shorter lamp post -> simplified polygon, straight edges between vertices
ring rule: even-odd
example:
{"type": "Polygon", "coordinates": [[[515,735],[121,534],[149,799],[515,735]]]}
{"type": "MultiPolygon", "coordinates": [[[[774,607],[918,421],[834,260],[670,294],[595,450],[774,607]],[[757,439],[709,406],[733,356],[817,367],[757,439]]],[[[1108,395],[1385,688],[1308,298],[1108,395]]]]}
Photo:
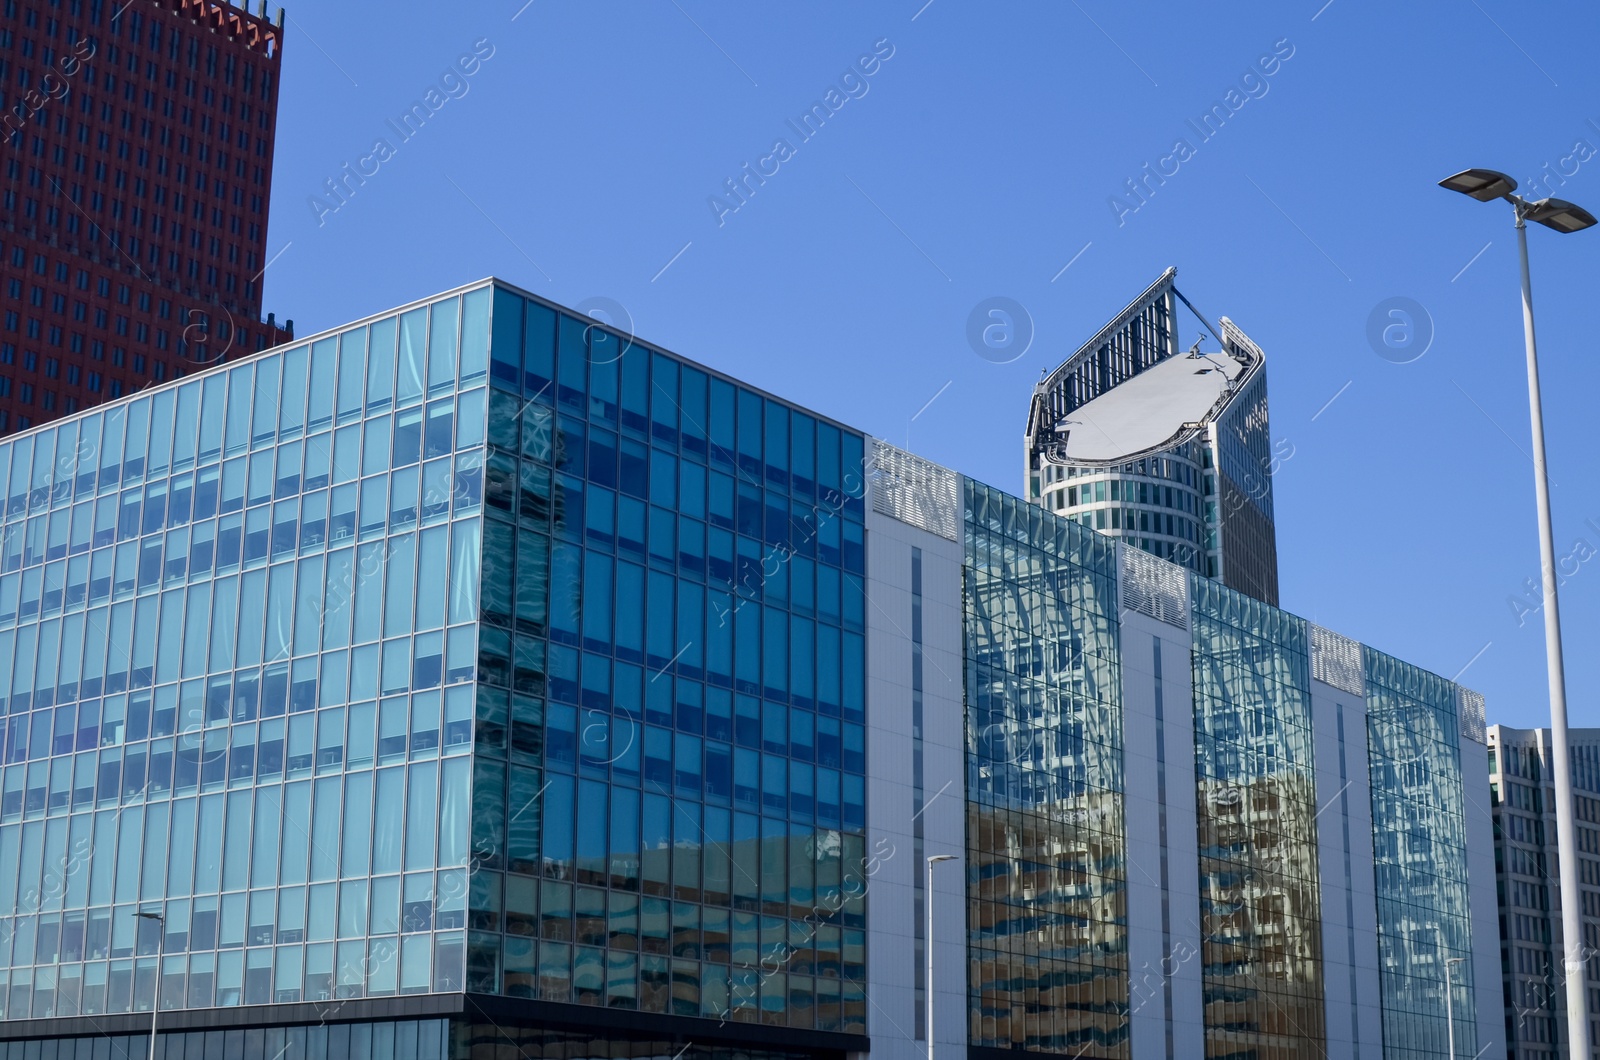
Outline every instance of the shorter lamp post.
{"type": "Polygon", "coordinates": [[[137,911],[133,914],[138,918],[156,922],[160,927],[156,960],[152,1006],[151,1038],[149,1052],[149,1060],[155,1060],[156,1052],[156,1039],[159,1010],[161,967],[160,967],[164,938],[164,915],[160,913],[141,911],[137,911]]]}
{"type": "Polygon", "coordinates": [[[925,1020],[926,1060],[933,1060],[935,1044],[934,1037],[934,879],[933,868],[935,864],[959,859],[956,855],[930,855],[926,858],[925,905],[926,910],[925,951],[925,1020]]]}
{"type": "Polygon", "coordinates": [[[1453,1022],[1453,986],[1450,966],[1466,962],[1466,958],[1449,958],[1444,962],[1445,984],[1445,993],[1447,1016],[1447,1030],[1449,1054],[1449,1060],[1455,1060],[1456,1055],[1453,1022]]]}

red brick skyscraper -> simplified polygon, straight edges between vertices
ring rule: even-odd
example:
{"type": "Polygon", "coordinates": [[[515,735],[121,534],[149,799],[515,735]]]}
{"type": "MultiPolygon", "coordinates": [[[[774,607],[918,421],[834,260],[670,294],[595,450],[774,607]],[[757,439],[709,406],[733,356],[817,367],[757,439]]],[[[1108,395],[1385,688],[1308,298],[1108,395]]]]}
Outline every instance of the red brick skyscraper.
{"type": "Polygon", "coordinates": [[[268,19],[216,0],[0,0],[0,434],[14,433],[84,407],[286,341],[291,333],[260,317],[283,26],[268,19]]]}

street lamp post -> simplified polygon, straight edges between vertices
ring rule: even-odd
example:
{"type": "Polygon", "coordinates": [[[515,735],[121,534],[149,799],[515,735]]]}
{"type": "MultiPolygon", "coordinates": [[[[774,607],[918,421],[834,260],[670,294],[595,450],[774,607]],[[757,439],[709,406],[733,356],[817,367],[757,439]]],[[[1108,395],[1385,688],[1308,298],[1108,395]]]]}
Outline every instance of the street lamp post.
{"type": "Polygon", "coordinates": [[[157,1026],[159,1015],[159,1005],[161,970],[160,966],[164,940],[164,914],[141,911],[137,911],[133,914],[138,918],[157,922],[160,927],[158,937],[158,948],[155,971],[152,1004],[151,1038],[149,1052],[149,1060],[155,1060],[157,1026]]]}
{"type": "Polygon", "coordinates": [[[1451,971],[1451,966],[1460,963],[1464,963],[1466,958],[1448,958],[1444,963],[1448,1045],[1449,1051],[1449,1060],[1455,1060],[1456,1055],[1453,1019],[1453,989],[1451,971]]]}
{"type": "Polygon", "coordinates": [[[925,1019],[926,1060],[933,1060],[935,1044],[934,1033],[934,877],[933,868],[936,863],[957,860],[957,855],[929,855],[926,859],[926,875],[924,896],[926,916],[926,927],[924,939],[925,955],[925,986],[924,997],[925,1019]]]}
{"type": "Polygon", "coordinates": [[[1472,168],[1441,181],[1441,186],[1485,202],[1501,198],[1513,204],[1521,265],[1521,287],[1537,506],[1539,521],[1548,684],[1551,710],[1552,762],[1556,800],[1558,854],[1567,1001],[1568,1048],[1570,1060],[1590,1060],[1589,1032],[1583,958],[1582,909],[1579,882],[1563,661],[1552,523],[1525,222],[1531,220],[1563,233],[1580,231],[1597,224],[1595,216],[1568,201],[1552,198],[1530,201],[1514,194],[1517,182],[1502,172],[1472,168]]]}

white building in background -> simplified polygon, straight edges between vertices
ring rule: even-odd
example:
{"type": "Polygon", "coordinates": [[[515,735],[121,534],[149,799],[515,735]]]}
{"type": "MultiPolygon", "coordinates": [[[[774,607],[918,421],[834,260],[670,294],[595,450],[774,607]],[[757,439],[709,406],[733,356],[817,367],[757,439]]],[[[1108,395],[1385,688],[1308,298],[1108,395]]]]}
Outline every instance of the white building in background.
{"type": "MultiPolygon", "coordinates": [[[[1559,874],[1550,730],[1493,725],[1487,728],[1500,913],[1501,964],[1506,998],[1506,1055],[1509,1060],[1550,1060],[1565,1055],[1565,990],[1562,980],[1564,943],[1559,898],[1559,874]]],[[[1577,857],[1584,910],[1584,941],[1591,1014],[1600,1011],[1600,966],[1592,957],[1600,948],[1600,728],[1569,729],[1579,850],[1570,855],[1577,857]]],[[[1600,1034],[1591,1028],[1591,1041],[1600,1042],[1600,1034]]]]}

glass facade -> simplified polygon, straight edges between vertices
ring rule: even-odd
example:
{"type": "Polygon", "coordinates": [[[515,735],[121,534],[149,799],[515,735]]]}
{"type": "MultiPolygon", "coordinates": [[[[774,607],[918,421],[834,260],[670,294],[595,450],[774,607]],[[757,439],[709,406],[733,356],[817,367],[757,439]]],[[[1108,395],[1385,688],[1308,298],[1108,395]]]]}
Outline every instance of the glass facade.
{"type": "Polygon", "coordinates": [[[863,437],[492,283],[428,301],[0,443],[0,1019],[148,1012],[158,979],[163,1010],[465,991],[816,1030],[863,1031],[866,894],[863,437]]]}
{"type": "MultiPolygon", "coordinates": [[[[969,1046],[1099,1056],[1129,1056],[1138,1006],[1129,1005],[1127,884],[1131,847],[1124,823],[1122,622],[1117,593],[1135,577],[1127,607],[1160,616],[1144,576],[1118,567],[1113,544],[1075,522],[967,480],[965,583],[969,1008],[969,1046]]],[[[1199,1015],[1206,1057],[1321,1057],[1336,1047],[1327,1030],[1319,826],[1349,829],[1344,790],[1317,793],[1310,629],[1306,621],[1198,574],[1185,574],[1187,621],[1163,617],[1190,646],[1196,779],[1199,1015]]],[[[1467,835],[1455,684],[1364,648],[1365,654],[1374,843],[1383,1048],[1391,1058],[1444,1052],[1443,955],[1473,956],[1467,885],[1467,835]]],[[[1191,927],[1162,918],[1163,997],[1171,997],[1191,927]]],[[[1470,972],[1458,975],[1455,1017],[1461,1048],[1479,1033],[1470,972]]],[[[1160,782],[1163,722],[1174,712],[1158,660],[1152,679],[1160,782]]],[[[1151,839],[1137,853],[1162,867],[1162,890],[1169,882],[1165,841],[1151,839]]],[[[1348,880],[1334,887],[1350,921],[1358,898],[1348,880]]],[[[1146,931],[1159,911],[1139,908],[1135,926],[1146,931]]],[[[1357,1009],[1339,999],[1341,1018],[1353,1019],[1357,1009]]],[[[1353,940],[1344,949],[1356,968],[1353,940]]]]}
{"type": "MultiPolygon", "coordinates": [[[[364,1060],[497,1060],[503,1057],[606,1057],[610,1060],[799,1060],[805,1053],[783,1050],[721,1047],[695,1043],[684,1045],[645,1037],[552,1030],[533,1030],[481,1020],[419,1019],[279,1027],[160,1031],[156,1047],[157,1060],[364,1060]]],[[[0,1060],[144,1060],[149,1054],[149,1033],[86,1036],[59,1040],[0,1042],[0,1060]]]]}
{"type": "MultiPolygon", "coordinates": [[[[290,1056],[307,1060],[446,1060],[454,1033],[449,1020],[426,1019],[291,1027],[263,1027],[184,1031],[160,1031],[156,1047],[156,1060],[271,1060],[290,1056]]],[[[149,1033],[141,1034],[109,1034],[43,1041],[0,1041],[0,1060],[144,1060],[149,1054],[149,1033]]]]}
{"type": "MultiPolygon", "coordinates": [[[[676,1055],[702,1035],[773,1060],[865,1049],[868,891],[887,851],[868,843],[865,437],[490,280],[0,441],[0,1020],[65,1019],[62,1041],[0,1042],[0,1060],[115,1056],[149,1043],[132,1030],[160,990],[165,1056],[403,1056],[603,1053],[617,1060],[676,1055]],[[299,1004],[301,1025],[213,1030],[206,1009],[299,1004]]],[[[1134,942],[1157,914],[1169,964],[1193,927],[1208,1056],[1287,1059],[1326,1041],[1307,624],[1175,566],[1132,574],[1106,535],[966,479],[958,610],[955,554],[913,550],[883,584],[909,588],[907,803],[906,846],[920,870],[925,810],[958,812],[923,790],[923,710],[955,709],[921,672],[928,645],[964,644],[968,1046],[1129,1060],[1143,1021],[1161,1017],[1130,1002],[1128,871],[1158,856],[1163,891],[1198,887],[1200,921],[1136,909],[1134,942]],[[1191,638],[1199,866],[1166,861],[1165,833],[1129,846],[1124,681],[1144,681],[1144,631],[1124,673],[1122,605],[1191,638]],[[1159,608],[1143,577],[1168,579],[1159,608]]],[[[1385,1050],[1394,1056],[1440,1051],[1443,956],[1470,955],[1464,794],[1454,684],[1369,650],[1365,656],[1385,1050]]],[[[1156,639],[1153,706],[1163,816],[1168,807],[1163,728],[1184,663],[1156,639]]],[[[1463,1048],[1476,1048],[1470,965],[1455,1009],[1463,1048]]],[[[1165,1012],[1189,995],[1176,967],[1161,988],[1165,1012]]],[[[915,960],[920,940],[911,927],[885,959],[915,960]]],[[[917,1013],[916,975],[906,975],[904,1012],[917,1013]]],[[[699,1040],[690,1058],[722,1055],[699,1040]]]]}
{"type": "Polygon", "coordinates": [[[0,546],[0,696],[4,727],[0,792],[0,963],[9,970],[0,1001],[5,1019],[115,1013],[149,1008],[159,974],[163,1008],[196,1008],[460,989],[465,942],[466,880],[489,292],[450,296],[0,443],[5,511],[0,546]],[[164,914],[164,922],[135,919],[136,909],[164,914]]]}
{"type": "MultiPolygon", "coordinates": [[[[1214,444],[1207,450],[1208,535],[1208,574],[1220,571],[1225,584],[1275,605],[1279,602],[1272,478],[1283,461],[1293,457],[1294,445],[1286,439],[1272,440],[1268,423],[1267,387],[1265,373],[1258,373],[1243,386],[1223,415],[1213,424],[1214,444]]],[[[1237,349],[1243,336],[1229,329],[1237,349]]]]}
{"type": "Polygon", "coordinates": [[[865,1019],[865,707],[863,437],[506,289],[494,293],[472,830],[473,865],[466,985],[469,991],[783,1026],[862,1032],[865,1019]]]}
{"type": "Polygon", "coordinates": [[[1364,648],[1368,717],[1368,728],[1385,1057],[1446,1057],[1445,959],[1466,958],[1451,974],[1456,987],[1453,999],[1457,1050],[1471,1056],[1479,1052],[1471,921],[1469,909],[1465,810],[1455,684],[1370,648],[1364,648]]]}
{"type": "Polygon", "coordinates": [[[968,480],[964,481],[969,935],[969,1042],[975,1046],[1127,1058],[1130,1054],[1121,682],[1114,546],[1110,541],[1016,498],[968,480]]]}
{"type": "Polygon", "coordinates": [[[1322,961],[1308,637],[1306,622],[1207,579],[1190,577],[1199,844],[1201,966],[1207,1057],[1263,1055],[1282,1058],[1325,1055],[1322,961]]]}

